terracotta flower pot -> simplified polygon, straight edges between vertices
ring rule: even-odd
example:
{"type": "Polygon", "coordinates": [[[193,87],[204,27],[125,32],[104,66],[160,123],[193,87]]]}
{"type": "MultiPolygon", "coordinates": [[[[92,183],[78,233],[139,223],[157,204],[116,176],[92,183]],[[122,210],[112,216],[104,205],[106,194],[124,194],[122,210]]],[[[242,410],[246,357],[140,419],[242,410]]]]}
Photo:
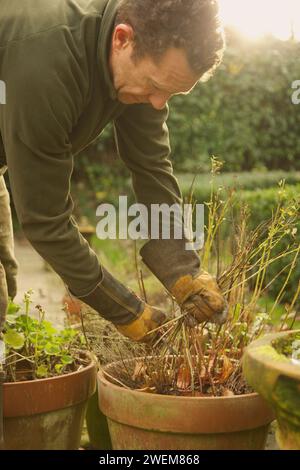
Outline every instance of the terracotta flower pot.
{"type": "Polygon", "coordinates": [[[293,363],[291,359],[283,355],[279,354],[273,346],[275,340],[289,339],[300,332],[300,330],[267,335],[249,345],[245,352],[243,360],[243,371],[246,378],[250,385],[266,399],[275,410],[278,424],[276,435],[278,443],[281,449],[286,450],[300,450],[300,366],[293,363]]]}
{"type": "Polygon", "coordinates": [[[78,449],[80,442],[88,398],[95,392],[96,384],[96,365],[92,362],[87,367],[72,373],[47,379],[10,383],[4,383],[3,388],[4,420],[4,448],[11,450],[67,450],[78,449]]]}
{"type": "MultiPolygon", "coordinates": [[[[98,375],[99,406],[102,412],[107,416],[113,450],[201,450],[254,449],[264,449],[268,432],[269,425],[274,419],[273,414],[266,402],[257,394],[229,397],[182,397],[152,394],[125,389],[109,382],[101,370],[98,375]]],[[[112,374],[115,365],[113,364],[103,369],[112,374]]]]}

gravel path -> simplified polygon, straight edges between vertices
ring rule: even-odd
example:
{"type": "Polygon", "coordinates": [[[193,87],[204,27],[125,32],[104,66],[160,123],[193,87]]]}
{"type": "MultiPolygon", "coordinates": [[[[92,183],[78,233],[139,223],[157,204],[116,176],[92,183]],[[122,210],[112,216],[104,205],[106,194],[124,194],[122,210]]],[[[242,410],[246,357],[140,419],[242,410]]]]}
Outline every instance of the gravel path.
{"type": "Polygon", "coordinates": [[[44,261],[25,239],[19,238],[15,238],[15,254],[19,264],[18,281],[18,293],[16,299],[16,303],[21,303],[25,292],[33,288],[34,294],[32,295],[33,305],[40,304],[46,312],[46,318],[58,326],[63,326],[65,314],[62,310],[62,299],[66,291],[62,281],[51,268],[47,267],[44,261]]]}

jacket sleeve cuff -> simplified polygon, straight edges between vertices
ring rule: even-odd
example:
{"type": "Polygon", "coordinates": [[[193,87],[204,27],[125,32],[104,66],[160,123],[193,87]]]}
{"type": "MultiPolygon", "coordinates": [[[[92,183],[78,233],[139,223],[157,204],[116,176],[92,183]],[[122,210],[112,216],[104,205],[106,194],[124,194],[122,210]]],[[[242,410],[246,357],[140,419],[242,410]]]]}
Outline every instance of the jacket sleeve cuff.
{"type": "Polygon", "coordinates": [[[69,288],[69,293],[80,299],[83,302],[91,307],[107,320],[120,325],[128,324],[136,320],[143,312],[145,304],[132,290],[128,288],[116,279],[102,266],[102,277],[98,284],[85,295],[79,295],[77,294],[69,288]]]}

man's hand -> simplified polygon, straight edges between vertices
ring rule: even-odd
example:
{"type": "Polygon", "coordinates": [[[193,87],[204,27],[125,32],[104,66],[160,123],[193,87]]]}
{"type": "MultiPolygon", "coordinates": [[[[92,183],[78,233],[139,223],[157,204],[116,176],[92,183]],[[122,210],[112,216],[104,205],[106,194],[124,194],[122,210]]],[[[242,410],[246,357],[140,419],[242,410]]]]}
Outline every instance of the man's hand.
{"type": "Polygon", "coordinates": [[[211,275],[204,271],[195,278],[189,275],[184,276],[177,281],[171,292],[184,312],[194,317],[199,323],[208,321],[213,323],[222,324],[226,321],[228,310],[227,303],[215,279],[211,275]]]}
{"type": "Polygon", "coordinates": [[[146,304],[144,310],[140,317],[129,325],[118,326],[116,325],[117,328],[120,333],[134,341],[141,342],[150,343],[157,335],[157,329],[166,322],[167,318],[164,312],[156,308],[146,304]]]}

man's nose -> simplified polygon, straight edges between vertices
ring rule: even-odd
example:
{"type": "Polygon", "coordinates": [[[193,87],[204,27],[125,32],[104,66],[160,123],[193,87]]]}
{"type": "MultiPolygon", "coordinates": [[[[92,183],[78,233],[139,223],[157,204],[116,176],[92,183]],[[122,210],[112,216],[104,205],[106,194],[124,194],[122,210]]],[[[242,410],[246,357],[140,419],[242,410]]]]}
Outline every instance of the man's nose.
{"type": "Polygon", "coordinates": [[[164,108],[170,97],[169,95],[157,95],[153,94],[149,96],[149,101],[150,103],[155,109],[160,110],[164,108]]]}

